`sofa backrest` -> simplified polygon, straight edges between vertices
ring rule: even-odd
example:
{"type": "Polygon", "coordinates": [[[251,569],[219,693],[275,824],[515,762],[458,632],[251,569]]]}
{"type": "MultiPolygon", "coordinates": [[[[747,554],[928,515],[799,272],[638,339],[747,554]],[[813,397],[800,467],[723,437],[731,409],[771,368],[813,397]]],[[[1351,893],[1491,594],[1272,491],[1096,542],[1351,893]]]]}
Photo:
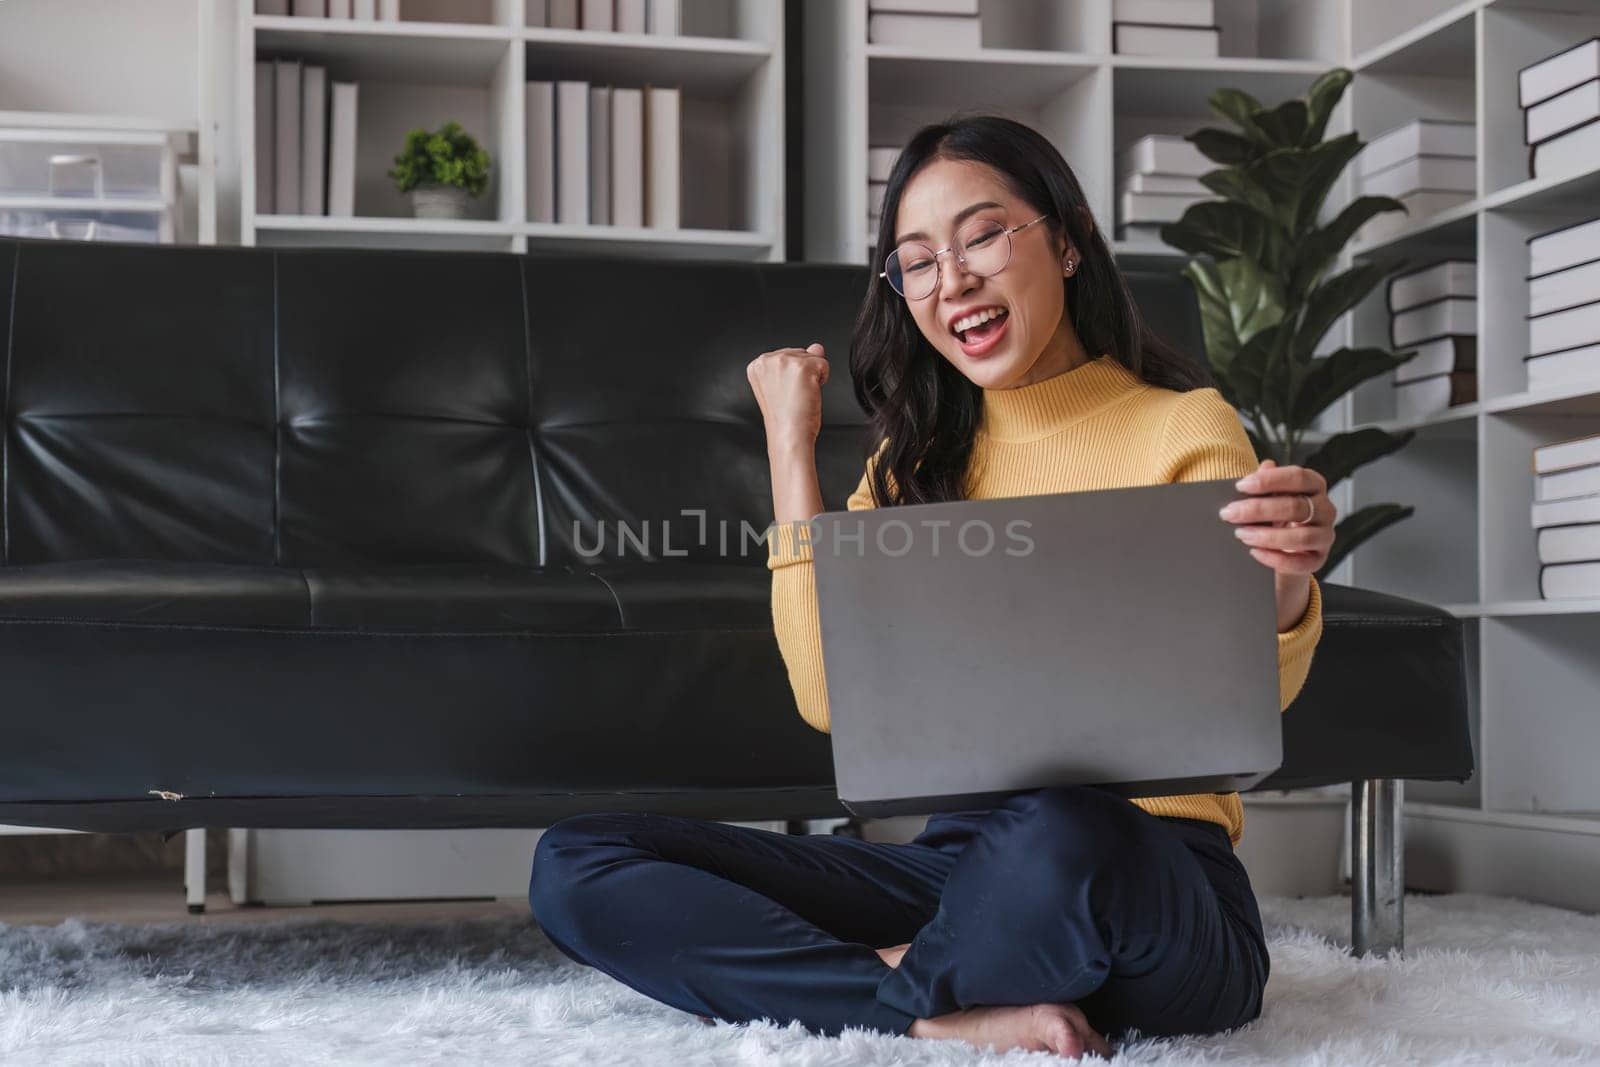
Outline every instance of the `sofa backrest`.
{"type": "MultiPolygon", "coordinates": [[[[0,478],[0,562],[133,558],[267,564],[300,567],[468,562],[539,566],[621,557],[712,559],[763,565],[766,549],[748,537],[772,521],[764,427],[743,368],[760,351],[821,341],[836,364],[826,388],[818,463],[825,504],[842,508],[867,456],[866,419],[855,403],[847,367],[849,334],[869,275],[864,265],[643,260],[618,256],[164,246],[0,240],[0,478]]],[[[1131,275],[1142,307],[1183,350],[1200,351],[1195,298],[1178,277],[1131,275]]]]}

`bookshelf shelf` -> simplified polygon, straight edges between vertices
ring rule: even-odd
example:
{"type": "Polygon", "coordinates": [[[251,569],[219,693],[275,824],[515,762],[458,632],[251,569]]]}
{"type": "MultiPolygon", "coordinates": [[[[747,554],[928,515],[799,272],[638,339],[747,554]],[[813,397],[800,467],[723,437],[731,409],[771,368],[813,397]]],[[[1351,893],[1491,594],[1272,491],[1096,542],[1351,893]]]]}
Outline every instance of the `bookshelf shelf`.
{"type": "Polygon", "coordinates": [[[580,252],[781,260],[784,256],[784,47],[782,7],[767,0],[683,0],[681,35],[585,31],[529,26],[524,0],[496,0],[460,8],[437,0],[407,0],[402,21],[382,22],[255,15],[253,0],[236,0],[241,243],[415,247],[523,252],[542,247],[580,252]],[[599,86],[673,88],[681,92],[680,188],[677,228],[558,224],[530,221],[527,201],[529,174],[526,82],[567,80],[599,86]],[[278,57],[326,67],[328,80],[358,83],[354,217],[256,214],[253,62],[278,57]],[[457,119],[491,155],[491,181],[486,194],[470,203],[468,220],[413,219],[410,201],[395,190],[385,174],[410,128],[436,128],[445,119],[457,119]],[[421,15],[453,16],[481,14],[481,21],[424,21],[421,15]]]}
{"type": "Polygon", "coordinates": [[[1536,391],[1526,391],[1495,397],[1483,402],[1483,409],[1490,413],[1563,414],[1600,416],[1600,378],[1592,381],[1580,382],[1559,388],[1536,391]]]}

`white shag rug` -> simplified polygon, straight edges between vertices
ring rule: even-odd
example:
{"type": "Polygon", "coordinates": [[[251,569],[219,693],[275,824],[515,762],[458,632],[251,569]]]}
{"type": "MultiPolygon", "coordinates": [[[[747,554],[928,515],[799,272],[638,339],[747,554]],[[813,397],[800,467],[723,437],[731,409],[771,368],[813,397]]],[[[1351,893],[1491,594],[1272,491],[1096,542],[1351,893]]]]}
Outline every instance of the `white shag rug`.
{"type": "MultiPolygon", "coordinates": [[[[115,925],[70,920],[54,927],[0,925],[0,1064],[341,1064],[874,1065],[893,1067],[1065,1062],[1045,1053],[987,1054],[958,1042],[926,1041],[855,1030],[832,1039],[810,1036],[797,1024],[707,1025],[568,960],[547,942],[529,917],[390,923],[295,919],[268,923],[115,925]]],[[[1142,1065],[1235,1064],[1307,1065],[1600,1063],[1600,918],[1503,898],[1455,895],[1406,898],[1408,954],[1402,959],[1352,959],[1346,950],[1349,898],[1262,899],[1273,962],[1262,1018],[1225,1036],[1132,1042],[1117,1051],[1117,1062],[1142,1065]]]]}

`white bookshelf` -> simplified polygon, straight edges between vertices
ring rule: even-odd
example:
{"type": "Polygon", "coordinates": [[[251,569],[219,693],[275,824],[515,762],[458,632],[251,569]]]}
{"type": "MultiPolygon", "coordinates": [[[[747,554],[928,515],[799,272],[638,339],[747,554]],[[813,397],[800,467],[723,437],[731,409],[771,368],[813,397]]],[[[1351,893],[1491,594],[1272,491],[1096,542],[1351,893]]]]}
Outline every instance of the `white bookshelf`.
{"type": "MultiPolygon", "coordinates": [[[[868,258],[866,147],[904,143],[914,129],[964,107],[996,110],[1042,130],[1073,165],[1103,231],[1113,235],[1116,155],[1141,135],[1224,124],[1206,112],[1205,96],[1216,86],[1240,87],[1269,102],[1300,93],[1321,71],[1342,64],[1357,72],[1329,131],[1358,129],[1365,140],[1417,117],[1472,120],[1478,127],[1478,188],[1473,200],[1374,243],[1352,243],[1346,258],[1397,257],[1417,265],[1450,253],[1480,263],[1478,401],[1420,419],[1397,420],[1391,381],[1366,382],[1321,420],[1323,431],[1370,425],[1418,433],[1402,451],[1357,471],[1335,494],[1343,514],[1378,500],[1412,504],[1417,511],[1353,553],[1335,579],[1440,605],[1464,620],[1476,775],[1466,784],[1408,782],[1408,822],[1437,853],[1411,866],[1421,885],[1528,893],[1527,881],[1492,877],[1493,864],[1452,862],[1449,850],[1481,847],[1524,858],[1531,847],[1552,872],[1572,863],[1600,869],[1600,777],[1591,770],[1600,747],[1600,600],[1542,600],[1537,585],[1530,449],[1546,442],[1600,431],[1600,380],[1530,393],[1520,357],[1526,353],[1526,236],[1600,214],[1600,168],[1561,178],[1530,179],[1516,92],[1516,70],[1600,32],[1600,1],[1586,0],[1217,0],[1223,57],[1185,61],[1111,55],[1111,0],[1058,4],[1042,0],[980,0],[983,48],[978,54],[936,56],[866,42],[866,0],[805,0],[805,258],[866,264],[868,258]],[[1537,823],[1525,842],[1510,846],[1507,830],[1537,823]]],[[[1333,343],[1388,344],[1388,316],[1383,287],[1335,328],[1333,343]]],[[[1147,237],[1112,241],[1124,264],[1178,266],[1182,258],[1147,237]]],[[[1600,888],[1554,898],[1600,910],[1600,888]]]]}
{"type": "Polygon", "coordinates": [[[343,246],[510,251],[611,252],[677,258],[736,258],[770,262],[784,258],[783,7],[768,0],[682,0],[682,34],[674,36],[529,27],[524,0],[402,0],[400,22],[256,15],[253,0],[236,0],[238,22],[236,77],[241,244],[284,247],[343,246]],[[682,94],[680,229],[536,223],[527,218],[526,81],[580,79],[595,85],[678,87],[682,94]],[[253,63],[259,58],[299,59],[327,67],[329,80],[359,82],[355,211],[354,218],[255,212],[253,63]],[[386,173],[410,128],[435,127],[450,117],[462,122],[491,155],[490,185],[463,220],[417,219],[386,173]]]}

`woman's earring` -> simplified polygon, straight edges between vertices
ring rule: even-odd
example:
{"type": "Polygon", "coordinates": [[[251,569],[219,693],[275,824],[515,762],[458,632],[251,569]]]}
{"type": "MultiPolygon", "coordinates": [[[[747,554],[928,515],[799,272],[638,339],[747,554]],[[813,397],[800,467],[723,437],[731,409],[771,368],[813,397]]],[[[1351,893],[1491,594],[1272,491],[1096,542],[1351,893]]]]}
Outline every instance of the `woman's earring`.
{"type": "Polygon", "coordinates": [[[1068,275],[1072,274],[1075,269],[1076,264],[1073,260],[1069,259],[1065,262],[1064,273],[1068,275]]]}

